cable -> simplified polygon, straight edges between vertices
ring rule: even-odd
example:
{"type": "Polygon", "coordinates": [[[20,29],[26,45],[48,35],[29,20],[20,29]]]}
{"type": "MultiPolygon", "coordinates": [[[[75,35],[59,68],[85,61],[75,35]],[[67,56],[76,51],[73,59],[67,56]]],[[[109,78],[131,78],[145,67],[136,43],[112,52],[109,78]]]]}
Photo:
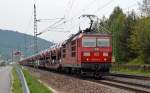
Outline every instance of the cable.
{"type": "Polygon", "coordinates": [[[34,0],[34,4],[38,3],[37,2],[37,0],[34,0]]]}
{"type": "Polygon", "coordinates": [[[83,13],[87,8],[87,6],[89,10],[89,6],[90,6],[94,3],[95,3],[96,0],[91,1],[88,5],[84,6],[84,8],[82,10],[83,13]]]}
{"type": "Polygon", "coordinates": [[[54,26],[55,26],[54,29],[56,26],[55,25],[59,23],[63,20],[65,19],[63,18],[61,18],[61,19],[49,26],[45,29],[40,32],[41,33],[47,32],[48,29],[54,26]]]}
{"type": "MultiPolygon", "coordinates": [[[[67,6],[71,4],[71,0],[69,0],[67,4],[66,3],[65,13],[67,12],[68,7],[67,6]]],[[[65,15],[65,14],[64,14],[64,15],[65,15]]]]}
{"type": "Polygon", "coordinates": [[[92,13],[94,14],[100,10],[103,9],[109,5],[114,1],[112,0],[109,1],[109,2],[100,7],[94,12],[92,13]]]}
{"type": "MultiPolygon", "coordinates": [[[[61,25],[73,20],[75,18],[79,15],[80,14],[76,15],[67,20],[63,21],[64,22],[58,25],[57,26],[61,25]]],[[[110,1],[101,7],[97,9],[97,11],[95,11],[95,13],[100,10],[101,9],[105,8],[107,6],[112,3],[113,0],[110,1]]],[[[97,1],[95,0],[91,2],[87,5],[91,4],[89,5],[93,5],[90,3],[94,3],[92,2],[97,1]]],[[[82,12],[85,11],[85,7],[82,11],[82,12]]],[[[103,28],[104,29],[106,30],[107,29],[103,28]]],[[[87,8],[87,7],[86,6],[86,8],[87,8]]],[[[107,31],[107,32],[108,32],[109,31],[107,31]]]]}
{"type": "MultiPolygon", "coordinates": [[[[91,6],[94,2],[95,3],[96,0],[92,0],[88,5],[84,6],[84,7],[80,13],[81,14],[84,10],[85,12],[85,9],[89,9],[90,4],[91,6]],[[87,7],[88,7],[88,8],[87,8],[87,7]]],[[[63,22],[62,24],[66,23],[70,21],[79,16],[80,16],[79,13],[69,19],[63,22]]],[[[60,23],[60,25],[61,25],[61,24],[60,23]]]]}
{"type": "Polygon", "coordinates": [[[63,18],[55,18],[53,19],[39,19],[36,21],[40,22],[44,22],[56,20],[61,19],[63,18]]]}
{"type": "MultiPolygon", "coordinates": [[[[110,1],[101,7],[98,8],[97,11],[96,10],[93,14],[100,10],[102,8],[103,9],[104,8],[113,2],[113,0],[110,1]]],[[[76,15],[65,21],[66,24],[68,22],[79,16],[79,14],[76,15]]],[[[88,4],[88,5],[92,5],[93,2],[94,4],[96,0],[93,0],[93,1],[88,4]]],[[[83,9],[82,8],[82,12],[85,11],[85,10],[87,7],[83,9]]],[[[81,12],[79,13],[81,14],[81,12]]],[[[88,7],[88,9],[89,9],[89,8],[88,7]]],[[[62,24],[63,24],[63,23],[62,22],[62,24]]]]}
{"type": "Polygon", "coordinates": [[[68,18],[69,16],[69,15],[75,2],[75,0],[70,0],[72,1],[70,5],[69,10],[67,14],[68,18]]]}
{"type": "Polygon", "coordinates": [[[88,10],[90,6],[94,4],[96,0],[92,0],[90,3],[85,6],[84,7],[80,12],[81,13],[79,13],[73,17],[77,16],[81,16],[78,14],[80,14],[86,10],[87,8],[88,10]]]}
{"type": "Polygon", "coordinates": [[[69,31],[65,30],[67,31],[63,30],[59,31],[60,30],[47,30],[50,31],[55,31],[59,32],[68,33],[71,31],[67,30],[69,31]]]}

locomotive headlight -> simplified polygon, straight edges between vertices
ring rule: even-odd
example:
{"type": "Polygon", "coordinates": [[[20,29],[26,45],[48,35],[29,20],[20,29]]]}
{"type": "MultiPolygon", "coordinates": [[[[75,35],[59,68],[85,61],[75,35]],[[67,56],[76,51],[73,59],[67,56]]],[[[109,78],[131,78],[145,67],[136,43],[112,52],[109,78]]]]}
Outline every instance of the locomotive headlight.
{"type": "Polygon", "coordinates": [[[103,56],[108,56],[108,52],[103,52],[103,56]]]}
{"type": "Polygon", "coordinates": [[[104,62],[105,61],[108,59],[104,58],[104,62]]]}
{"type": "Polygon", "coordinates": [[[89,61],[88,57],[86,60],[89,61]]]}
{"type": "Polygon", "coordinates": [[[83,56],[90,56],[90,52],[83,52],[83,56]]]}

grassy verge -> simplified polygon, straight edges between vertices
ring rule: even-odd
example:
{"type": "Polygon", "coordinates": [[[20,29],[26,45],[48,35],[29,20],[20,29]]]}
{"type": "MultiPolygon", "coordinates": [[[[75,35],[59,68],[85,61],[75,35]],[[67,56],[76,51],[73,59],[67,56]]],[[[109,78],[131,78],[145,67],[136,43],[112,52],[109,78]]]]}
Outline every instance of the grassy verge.
{"type": "Polygon", "coordinates": [[[131,60],[128,62],[126,63],[129,65],[145,65],[144,60],[141,56],[140,56],[136,58],[132,60],[131,60]]]}
{"type": "Polygon", "coordinates": [[[117,69],[112,69],[112,72],[119,73],[127,74],[138,75],[149,76],[150,78],[150,72],[146,72],[141,70],[133,70],[121,68],[117,69]]]}
{"type": "Polygon", "coordinates": [[[30,92],[31,93],[52,93],[52,91],[51,91],[46,87],[42,84],[34,77],[26,70],[23,69],[23,72],[27,82],[30,92]]]}
{"type": "Polygon", "coordinates": [[[140,65],[139,66],[147,65],[149,64],[145,64],[144,61],[143,57],[141,56],[140,56],[136,58],[132,60],[131,60],[125,64],[124,65],[132,66],[130,67],[123,66],[121,65],[123,64],[119,65],[114,66],[116,65],[112,66],[111,72],[112,71],[113,72],[120,73],[129,74],[138,75],[149,76],[150,78],[150,74],[149,70],[142,68],[139,67],[139,68],[136,67],[135,69],[134,66],[140,65]],[[133,68],[132,67],[133,65],[133,68]]]}
{"type": "Polygon", "coordinates": [[[22,86],[21,88],[21,83],[18,76],[16,71],[14,67],[12,70],[12,93],[23,93],[22,86]]]}

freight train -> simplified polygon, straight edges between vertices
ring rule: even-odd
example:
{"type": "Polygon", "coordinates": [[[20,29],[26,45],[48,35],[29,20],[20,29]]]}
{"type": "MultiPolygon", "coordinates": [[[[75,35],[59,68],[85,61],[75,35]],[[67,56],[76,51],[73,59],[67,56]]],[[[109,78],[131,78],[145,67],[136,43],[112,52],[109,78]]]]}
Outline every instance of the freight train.
{"type": "Polygon", "coordinates": [[[112,43],[112,39],[111,35],[107,34],[96,33],[92,31],[91,27],[83,31],[80,31],[76,34],[72,36],[61,44],[56,44],[47,49],[32,56],[24,59],[19,62],[21,65],[30,66],[36,66],[53,70],[60,71],[64,71],[69,73],[89,75],[96,76],[101,76],[104,74],[109,72],[111,66],[112,60],[112,46],[111,41],[112,43]]]}

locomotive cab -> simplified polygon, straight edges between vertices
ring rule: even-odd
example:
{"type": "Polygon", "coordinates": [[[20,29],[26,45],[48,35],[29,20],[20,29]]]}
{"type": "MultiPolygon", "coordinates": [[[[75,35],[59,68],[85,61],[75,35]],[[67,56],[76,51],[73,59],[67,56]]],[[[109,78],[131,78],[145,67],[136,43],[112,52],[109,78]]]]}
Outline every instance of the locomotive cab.
{"type": "Polygon", "coordinates": [[[112,55],[111,38],[111,36],[110,35],[96,34],[83,34],[83,35],[81,39],[81,45],[79,51],[80,49],[81,57],[81,67],[83,71],[86,71],[99,72],[97,73],[102,72],[109,72],[109,70],[111,65],[112,57],[111,59],[112,55]]]}

